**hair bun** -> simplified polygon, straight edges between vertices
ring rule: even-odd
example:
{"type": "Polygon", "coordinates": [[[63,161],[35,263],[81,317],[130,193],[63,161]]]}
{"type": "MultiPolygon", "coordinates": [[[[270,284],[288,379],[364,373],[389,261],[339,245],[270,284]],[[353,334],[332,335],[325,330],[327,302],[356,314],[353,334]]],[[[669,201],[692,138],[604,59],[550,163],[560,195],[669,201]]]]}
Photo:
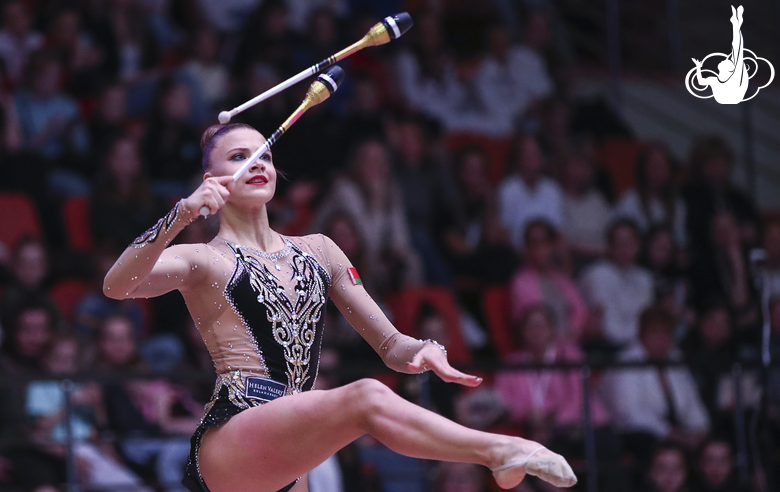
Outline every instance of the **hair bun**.
{"type": "Polygon", "coordinates": [[[217,132],[226,126],[222,124],[216,124],[207,128],[202,135],[200,142],[200,147],[202,153],[214,137],[217,132]]]}

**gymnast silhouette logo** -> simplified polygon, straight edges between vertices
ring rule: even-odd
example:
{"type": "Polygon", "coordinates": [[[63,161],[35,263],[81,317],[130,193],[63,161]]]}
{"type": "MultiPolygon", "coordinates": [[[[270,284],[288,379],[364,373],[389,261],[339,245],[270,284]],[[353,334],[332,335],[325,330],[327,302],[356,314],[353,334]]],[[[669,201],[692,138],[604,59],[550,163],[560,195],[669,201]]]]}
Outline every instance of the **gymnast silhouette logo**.
{"type": "Polygon", "coordinates": [[[770,84],[774,77],[774,68],[771,63],[764,58],[758,57],[750,50],[744,47],[743,38],[740,30],[742,25],[744,8],[740,6],[736,9],[731,5],[732,15],[730,19],[732,26],[732,52],[728,55],[721,53],[712,53],[700,61],[692,59],[696,66],[688,72],[685,79],[685,86],[691,94],[699,98],[707,98],[714,97],[719,104],[737,104],[751,99],[757,95],[759,91],[770,84]],[[757,88],[749,97],[745,97],[747,93],[749,82],[758,72],[760,62],[764,62],[769,70],[769,80],[763,85],[757,88]],[[712,70],[701,68],[709,58],[721,59],[717,66],[718,74],[712,70]],[[708,95],[700,95],[696,93],[706,92],[708,87],[713,91],[708,95]]]}

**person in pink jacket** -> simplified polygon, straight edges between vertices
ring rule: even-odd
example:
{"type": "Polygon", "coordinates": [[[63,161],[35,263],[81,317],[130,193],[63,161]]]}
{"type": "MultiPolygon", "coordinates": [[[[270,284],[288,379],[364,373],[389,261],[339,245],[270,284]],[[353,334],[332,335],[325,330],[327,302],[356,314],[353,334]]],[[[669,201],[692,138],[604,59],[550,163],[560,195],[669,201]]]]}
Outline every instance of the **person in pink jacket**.
{"type": "Polygon", "coordinates": [[[557,336],[576,343],[585,329],[589,319],[588,308],[573,279],[555,263],[555,250],[559,232],[549,223],[542,220],[536,220],[529,223],[524,235],[525,248],[524,257],[524,266],[515,274],[511,284],[510,292],[511,320],[513,325],[517,325],[523,318],[530,307],[543,303],[548,305],[555,314],[557,321],[557,336]]]}
{"type": "MultiPolygon", "coordinates": [[[[528,438],[537,440],[560,452],[565,450],[575,456],[582,452],[583,406],[584,402],[583,385],[580,369],[525,369],[503,370],[496,374],[494,388],[503,403],[510,422],[519,426],[528,438]]],[[[521,348],[508,356],[507,362],[517,364],[541,364],[578,363],[585,361],[584,355],[574,342],[559,338],[556,334],[555,314],[547,304],[536,304],[527,308],[523,319],[514,335],[521,348]]],[[[617,437],[610,424],[610,418],[598,395],[593,391],[590,398],[590,412],[600,470],[598,477],[600,490],[615,492],[626,490],[628,485],[620,464],[620,448],[617,437]]]]}

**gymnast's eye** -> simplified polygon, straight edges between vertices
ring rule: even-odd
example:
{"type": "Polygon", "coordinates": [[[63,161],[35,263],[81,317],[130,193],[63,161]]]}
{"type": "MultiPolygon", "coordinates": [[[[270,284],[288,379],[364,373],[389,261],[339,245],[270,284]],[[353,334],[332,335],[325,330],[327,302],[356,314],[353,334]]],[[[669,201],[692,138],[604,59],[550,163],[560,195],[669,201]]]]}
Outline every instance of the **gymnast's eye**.
{"type": "Polygon", "coordinates": [[[243,153],[238,153],[231,156],[230,160],[235,161],[243,160],[247,158],[246,157],[243,153]]]}
{"type": "Polygon", "coordinates": [[[270,162],[272,159],[270,154],[269,153],[265,153],[261,158],[263,160],[270,162]]]}

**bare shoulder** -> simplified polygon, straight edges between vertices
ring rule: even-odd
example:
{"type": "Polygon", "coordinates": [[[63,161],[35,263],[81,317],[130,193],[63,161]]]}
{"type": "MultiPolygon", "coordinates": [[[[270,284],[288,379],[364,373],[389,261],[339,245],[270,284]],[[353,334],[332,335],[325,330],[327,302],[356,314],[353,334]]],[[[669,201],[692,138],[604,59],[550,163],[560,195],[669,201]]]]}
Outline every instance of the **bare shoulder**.
{"type": "Polygon", "coordinates": [[[330,247],[335,244],[328,236],[320,233],[314,233],[309,235],[297,236],[286,236],[293,244],[304,249],[313,249],[316,251],[318,247],[321,249],[325,247],[330,247]]]}
{"type": "Polygon", "coordinates": [[[216,243],[193,243],[191,244],[178,244],[167,248],[161,256],[160,261],[180,262],[192,272],[193,276],[199,277],[216,272],[218,273],[233,266],[234,260],[227,246],[216,243]]]}
{"type": "Polygon", "coordinates": [[[335,274],[337,269],[341,269],[346,262],[343,253],[336,243],[327,236],[323,234],[317,233],[303,236],[293,236],[288,238],[297,248],[310,255],[320,263],[328,272],[331,276],[335,274]]]}

